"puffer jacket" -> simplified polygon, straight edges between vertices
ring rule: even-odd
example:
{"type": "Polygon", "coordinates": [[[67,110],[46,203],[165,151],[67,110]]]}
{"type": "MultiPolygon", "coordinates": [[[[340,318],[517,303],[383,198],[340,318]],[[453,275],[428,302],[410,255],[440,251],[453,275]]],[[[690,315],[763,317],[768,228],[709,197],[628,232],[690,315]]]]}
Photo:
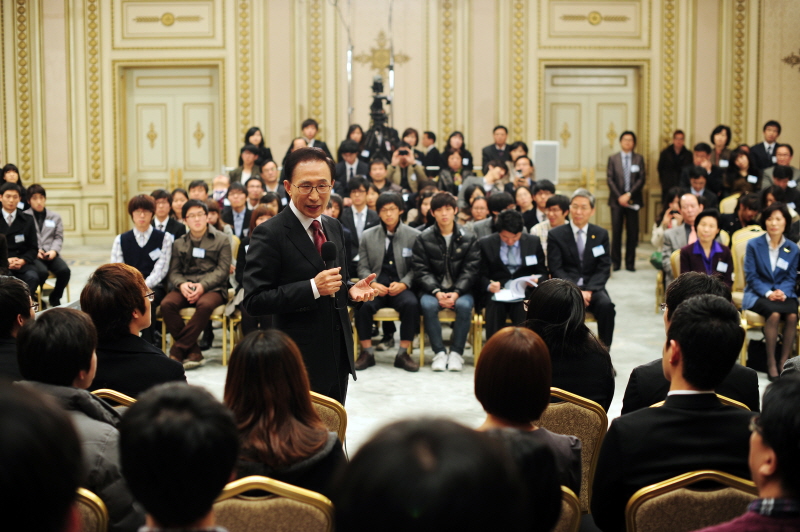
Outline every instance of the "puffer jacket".
{"type": "Polygon", "coordinates": [[[412,263],[415,274],[415,279],[414,283],[419,295],[432,294],[435,290],[444,288],[442,284],[445,278],[445,273],[449,271],[453,284],[453,291],[461,295],[471,293],[479,272],[480,252],[476,236],[460,227],[456,226],[448,249],[444,238],[441,234],[437,224],[434,224],[419,235],[414,244],[412,263]]]}
{"type": "Polygon", "coordinates": [[[145,522],[144,510],[136,504],[122,475],[118,451],[119,432],[116,427],[121,419],[120,413],[100,399],[85,390],[30,381],[22,381],[20,385],[26,385],[55,398],[70,414],[82,443],[83,457],[85,468],[82,486],[98,495],[104,502],[109,512],[109,532],[136,532],[145,522]]]}

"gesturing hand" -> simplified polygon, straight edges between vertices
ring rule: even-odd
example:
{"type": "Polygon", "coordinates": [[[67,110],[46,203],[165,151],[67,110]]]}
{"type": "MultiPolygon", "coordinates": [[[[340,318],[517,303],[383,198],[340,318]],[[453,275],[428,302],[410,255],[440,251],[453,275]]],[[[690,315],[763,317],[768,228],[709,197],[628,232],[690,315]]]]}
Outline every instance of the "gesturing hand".
{"type": "Polygon", "coordinates": [[[334,294],[339,290],[342,284],[342,276],[339,274],[341,267],[340,267],[330,269],[321,271],[314,279],[315,284],[320,295],[323,296],[334,294]]]}
{"type": "Polygon", "coordinates": [[[375,280],[377,274],[373,273],[366,278],[361,280],[350,288],[348,293],[351,300],[357,302],[373,301],[377,293],[375,289],[370,288],[370,284],[375,280]]]}

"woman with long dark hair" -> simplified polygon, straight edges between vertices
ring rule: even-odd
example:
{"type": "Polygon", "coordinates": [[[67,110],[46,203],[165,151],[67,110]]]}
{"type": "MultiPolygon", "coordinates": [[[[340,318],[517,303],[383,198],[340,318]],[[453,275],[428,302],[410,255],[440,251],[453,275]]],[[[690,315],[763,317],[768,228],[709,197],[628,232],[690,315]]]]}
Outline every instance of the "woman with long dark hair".
{"type": "Polygon", "coordinates": [[[441,156],[440,168],[448,168],[448,156],[454,151],[460,151],[462,158],[462,165],[464,169],[472,172],[474,163],[473,157],[471,153],[466,147],[463,133],[459,131],[454,131],[449,136],[446,144],[441,156]]]}
{"type": "MultiPolygon", "coordinates": [[[[264,145],[263,135],[259,127],[253,126],[245,133],[243,145],[253,145],[259,148],[255,165],[262,168],[267,161],[273,160],[270,148],[264,145]]],[[[243,165],[241,154],[238,161],[238,166],[242,167],[243,165]]]]}

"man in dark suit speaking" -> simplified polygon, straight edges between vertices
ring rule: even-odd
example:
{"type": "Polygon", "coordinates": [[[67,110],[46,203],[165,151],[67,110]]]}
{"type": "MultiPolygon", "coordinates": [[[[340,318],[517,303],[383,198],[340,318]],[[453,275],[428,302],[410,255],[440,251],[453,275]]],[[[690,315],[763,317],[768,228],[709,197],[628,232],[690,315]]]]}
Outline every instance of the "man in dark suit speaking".
{"type": "Polygon", "coordinates": [[[287,178],[283,185],[291,199],[289,208],[256,228],[251,236],[244,273],[245,309],[253,316],[273,314],[275,327],[292,337],[301,351],[309,376],[312,390],[345,403],[349,372],[355,378],[352,333],[347,310],[347,304],[374,300],[375,292],[369,285],[375,278],[375,273],[355,284],[350,283],[342,227],[338,221],[322,214],[330,198],[335,170],[333,161],[317,148],[301,148],[291,153],[286,159],[284,168],[287,178]],[[336,247],[336,259],[325,264],[322,257],[322,245],[332,241],[336,247]],[[341,290],[344,278],[347,291],[341,290]]]}

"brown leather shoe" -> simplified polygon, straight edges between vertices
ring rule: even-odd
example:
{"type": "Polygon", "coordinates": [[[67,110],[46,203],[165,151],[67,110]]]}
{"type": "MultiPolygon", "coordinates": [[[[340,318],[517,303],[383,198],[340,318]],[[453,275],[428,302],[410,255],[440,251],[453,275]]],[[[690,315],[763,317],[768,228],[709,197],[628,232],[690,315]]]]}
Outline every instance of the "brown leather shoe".
{"type": "Polygon", "coordinates": [[[419,371],[419,365],[415,362],[413,360],[408,353],[404,353],[396,356],[394,363],[395,367],[403,369],[410,372],[415,372],[419,371]]]}
{"type": "Polygon", "coordinates": [[[355,363],[355,369],[360,371],[368,368],[375,365],[375,359],[374,355],[369,353],[365,351],[362,351],[355,363]]]}

